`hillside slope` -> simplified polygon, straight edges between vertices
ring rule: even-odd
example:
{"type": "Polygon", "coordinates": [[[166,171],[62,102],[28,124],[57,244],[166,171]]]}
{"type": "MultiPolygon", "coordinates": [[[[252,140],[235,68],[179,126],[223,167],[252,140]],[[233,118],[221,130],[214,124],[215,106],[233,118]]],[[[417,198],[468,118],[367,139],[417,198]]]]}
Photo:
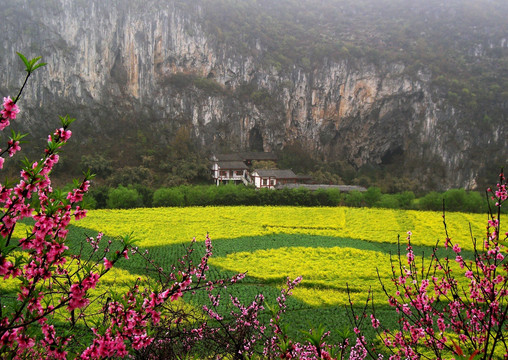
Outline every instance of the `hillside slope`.
{"type": "Polygon", "coordinates": [[[79,150],[79,156],[70,154],[64,169],[78,174],[82,154],[91,154],[98,159],[112,159],[111,168],[140,167],[160,173],[171,170],[173,162],[184,159],[188,151],[173,155],[184,148],[204,157],[210,151],[256,150],[279,151],[296,148],[325,163],[343,162],[357,169],[370,169],[416,180],[422,188],[478,187],[508,158],[508,44],[507,5],[500,1],[430,1],[409,6],[406,1],[279,0],[197,0],[192,2],[152,0],[73,1],[69,0],[15,1],[0,0],[3,16],[0,26],[0,95],[13,94],[22,79],[15,51],[31,56],[42,55],[48,66],[31,83],[22,106],[24,113],[20,129],[35,131],[34,143],[55,125],[56,114],[69,114],[78,119],[73,150],[79,150]]]}

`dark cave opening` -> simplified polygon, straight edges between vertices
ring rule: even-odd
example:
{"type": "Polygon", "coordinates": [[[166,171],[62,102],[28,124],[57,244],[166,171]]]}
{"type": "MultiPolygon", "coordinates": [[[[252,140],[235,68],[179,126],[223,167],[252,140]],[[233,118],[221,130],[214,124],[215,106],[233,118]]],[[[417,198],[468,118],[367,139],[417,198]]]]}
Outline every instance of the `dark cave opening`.
{"type": "Polygon", "coordinates": [[[389,165],[400,162],[401,159],[404,153],[404,152],[401,146],[398,147],[393,149],[389,149],[381,158],[381,161],[382,165],[389,165]]]}
{"type": "Polygon", "coordinates": [[[260,131],[257,127],[255,127],[249,131],[249,147],[251,151],[263,152],[264,151],[263,144],[263,139],[262,135],[260,131]]]}

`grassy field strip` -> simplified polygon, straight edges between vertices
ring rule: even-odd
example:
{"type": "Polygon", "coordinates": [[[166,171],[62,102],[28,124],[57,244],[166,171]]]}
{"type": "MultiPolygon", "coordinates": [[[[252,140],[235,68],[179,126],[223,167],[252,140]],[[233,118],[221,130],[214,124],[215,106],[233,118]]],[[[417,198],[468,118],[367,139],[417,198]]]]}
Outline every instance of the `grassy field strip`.
{"type": "MultiPolygon", "coordinates": [[[[168,244],[187,243],[195,236],[198,241],[203,241],[207,231],[213,239],[231,239],[248,236],[259,236],[278,233],[295,234],[321,235],[359,239],[377,242],[396,243],[398,233],[404,240],[409,229],[414,233],[413,240],[415,245],[433,246],[438,238],[444,240],[444,234],[441,214],[439,212],[337,207],[327,208],[282,207],[206,207],[138,209],[134,210],[98,210],[90,211],[87,217],[74,225],[99,231],[113,237],[122,236],[133,232],[143,247],[163,246],[168,244]]],[[[474,234],[481,239],[484,234],[486,215],[477,214],[448,213],[447,219],[450,235],[454,242],[460,242],[463,249],[472,249],[469,233],[469,222],[471,222],[474,234]]]]}

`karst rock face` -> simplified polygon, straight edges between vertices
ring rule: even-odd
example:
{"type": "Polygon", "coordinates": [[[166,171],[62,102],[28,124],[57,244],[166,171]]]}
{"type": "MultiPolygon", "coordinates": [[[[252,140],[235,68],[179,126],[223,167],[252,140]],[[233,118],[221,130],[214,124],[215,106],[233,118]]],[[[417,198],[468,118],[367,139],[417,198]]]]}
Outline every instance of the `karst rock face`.
{"type": "Polygon", "coordinates": [[[2,18],[0,22],[0,96],[13,95],[20,84],[23,69],[15,51],[31,57],[41,55],[48,65],[36,74],[24,93],[22,125],[26,128],[46,131],[53,126],[55,115],[68,113],[80,120],[76,126],[79,140],[103,136],[111,141],[131,128],[151,130],[154,142],[167,142],[180,126],[188,126],[195,139],[205,148],[211,150],[279,150],[292,143],[298,143],[325,159],[343,159],[358,167],[368,164],[388,164],[397,161],[414,176],[438,176],[438,187],[459,187],[474,188],[478,169],[488,163],[491,151],[507,155],[507,123],[501,122],[492,127],[481,129],[464,120],[467,114],[447,103],[431,85],[431,72],[424,67],[410,76],[403,63],[380,61],[374,64],[364,59],[326,59],[310,70],[296,65],[283,69],[263,64],[259,59],[267,49],[258,41],[248,55],[208,34],[200,22],[200,7],[189,13],[169,1],[102,0],[0,1],[2,18]],[[253,85],[265,100],[257,101],[239,96],[239,89],[246,84],[253,85]],[[188,79],[200,79],[206,86],[185,84],[188,79]],[[443,171],[436,175],[436,166],[443,171]]]}

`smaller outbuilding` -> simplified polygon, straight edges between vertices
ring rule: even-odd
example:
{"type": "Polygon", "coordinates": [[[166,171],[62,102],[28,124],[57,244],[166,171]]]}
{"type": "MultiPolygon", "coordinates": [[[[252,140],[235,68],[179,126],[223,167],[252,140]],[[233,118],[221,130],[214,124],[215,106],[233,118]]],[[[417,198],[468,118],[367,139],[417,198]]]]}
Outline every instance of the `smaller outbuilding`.
{"type": "Polygon", "coordinates": [[[295,184],[289,183],[285,184],[279,183],[276,187],[276,189],[288,188],[292,189],[302,187],[312,191],[320,190],[335,189],[339,190],[341,192],[350,192],[355,191],[364,192],[368,190],[364,187],[355,185],[337,185],[315,184],[295,184]]]}
{"type": "Polygon", "coordinates": [[[296,175],[292,170],[286,169],[260,169],[258,170],[254,170],[251,174],[252,181],[256,188],[267,188],[274,189],[278,185],[301,184],[302,182],[311,180],[310,176],[296,175]]]}

